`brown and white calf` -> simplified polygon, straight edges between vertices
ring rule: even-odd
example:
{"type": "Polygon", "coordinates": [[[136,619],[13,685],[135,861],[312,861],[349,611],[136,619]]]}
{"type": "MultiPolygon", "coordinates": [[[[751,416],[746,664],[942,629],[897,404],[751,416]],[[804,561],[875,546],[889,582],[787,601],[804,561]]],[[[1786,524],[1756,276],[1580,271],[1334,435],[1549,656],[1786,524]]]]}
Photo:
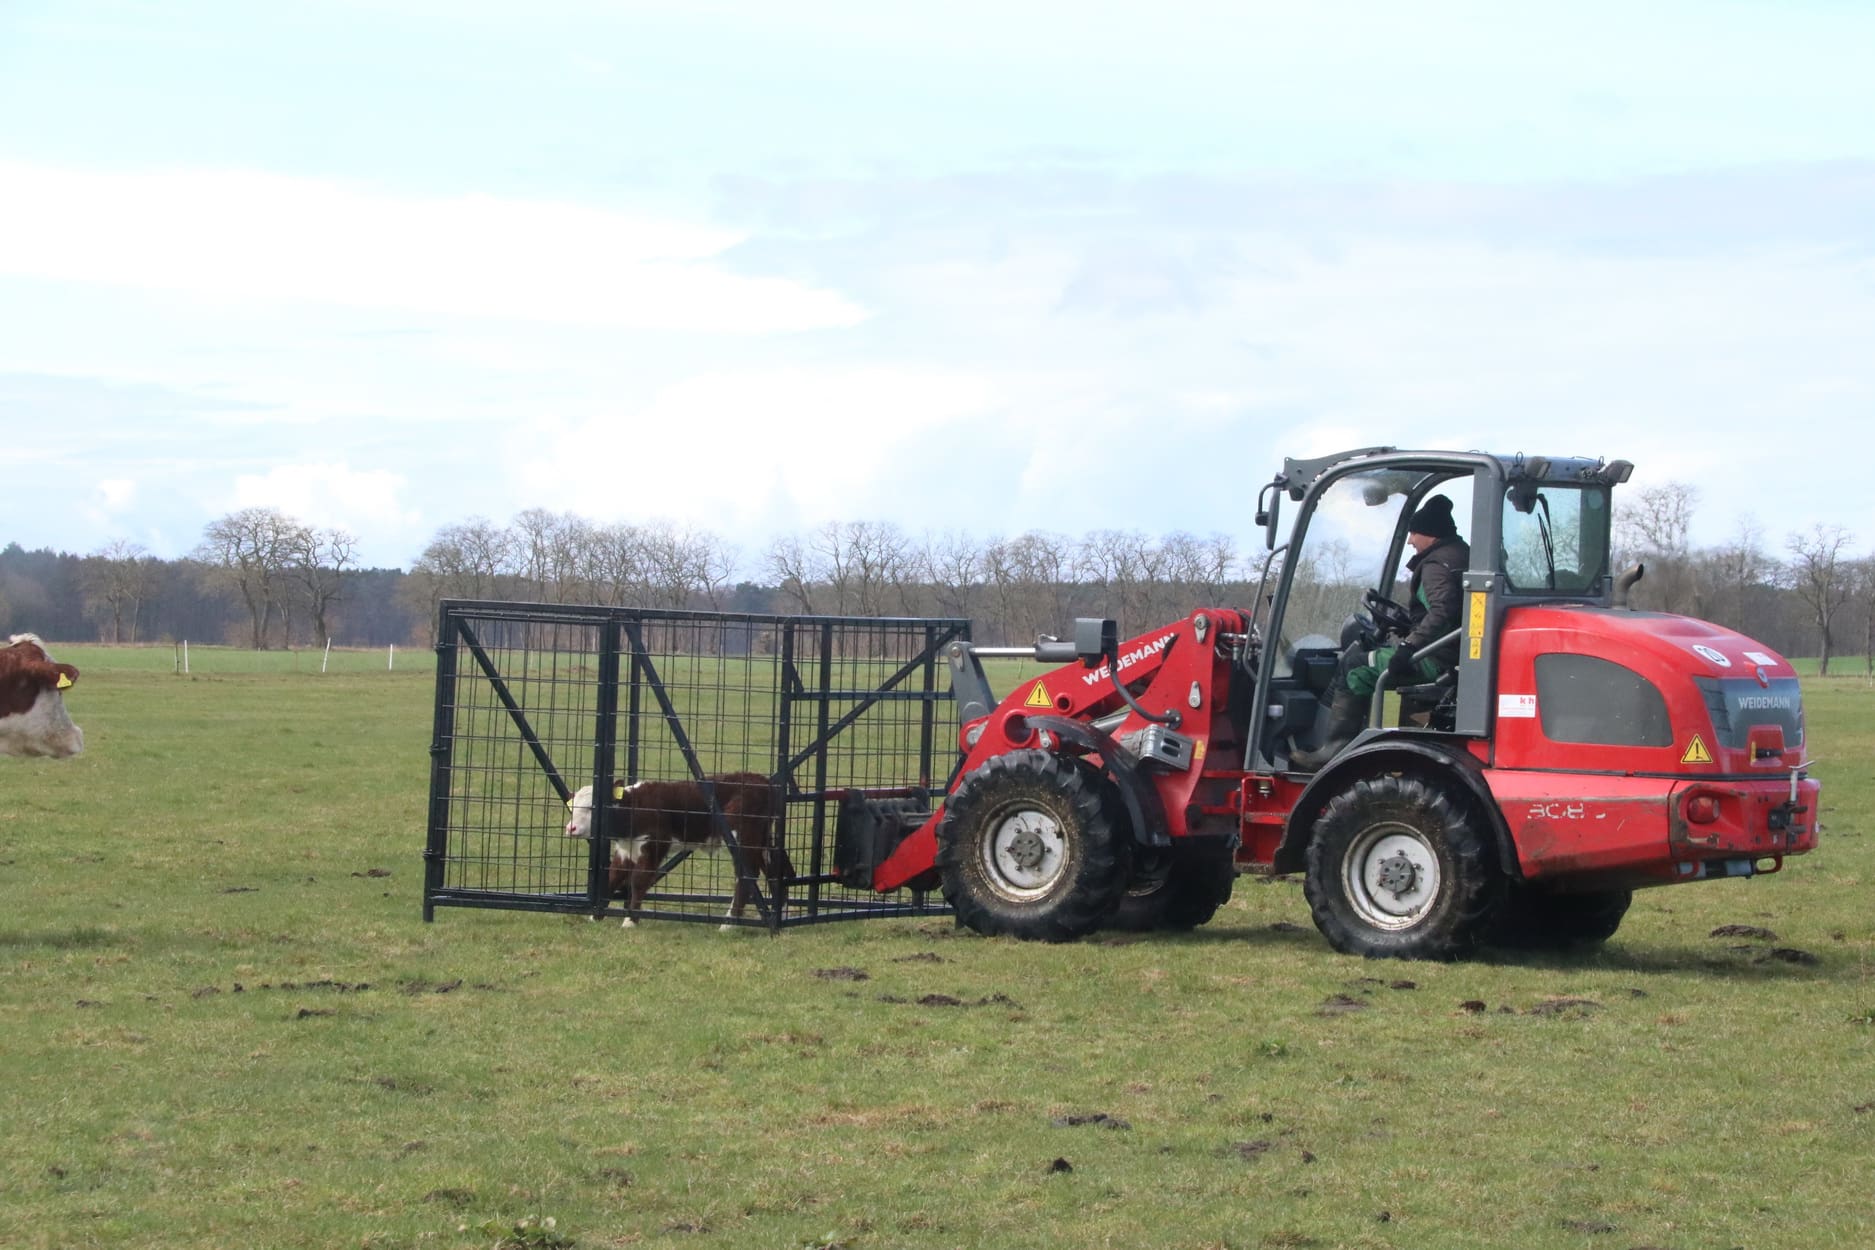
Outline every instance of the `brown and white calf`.
{"type": "Polygon", "coordinates": [[[35,634],[11,635],[8,645],[0,648],[0,755],[70,757],[83,752],[83,734],[65,709],[62,692],[75,684],[80,671],[71,665],[54,663],[35,634]]]}
{"type": "MultiPolygon", "coordinates": [[[[723,847],[702,786],[694,781],[642,781],[617,789],[605,815],[610,845],[609,893],[627,896],[630,911],[639,911],[667,856],[676,845],[717,851],[723,847]]],[[[778,841],[776,795],[766,776],[739,771],[710,778],[718,807],[752,871],[761,870],[778,900],[786,878],[793,876],[792,862],[778,841]]],[[[592,786],[582,786],[568,802],[570,815],[565,825],[565,836],[590,839],[592,827],[592,786]]],[[[741,918],[750,892],[750,881],[738,873],[728,917],[741,918]]],[[[627,915],[623,926],[632,927],[634,920],[627,915]]]]}

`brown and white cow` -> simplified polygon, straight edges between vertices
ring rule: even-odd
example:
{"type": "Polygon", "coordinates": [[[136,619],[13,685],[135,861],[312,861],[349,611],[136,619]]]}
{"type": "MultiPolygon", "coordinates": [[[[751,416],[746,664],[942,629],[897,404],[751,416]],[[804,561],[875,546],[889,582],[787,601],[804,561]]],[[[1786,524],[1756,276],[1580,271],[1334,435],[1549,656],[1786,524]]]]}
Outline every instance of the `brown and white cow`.
{"type": "MultiPolygon", "coordinates": [[[[677,845],[718,851],[722,846],[703,787],[695,781],[642,781],[615,789],[613,801],[607,806],[607,832],[611,843],[609,893],[628,896],[629,910],[639,911],[669,852],[677,845]]],[[[740,771],[710,778],[718,807],[752,869],[764,873],[776,898],[794,869],[784,847],[777,842],[775,791],[764,775],[740,771]]],[[[592,827],[592,786],[582,786],[567,803],[570,815],[563,829],[567,837],[590,838],[592,827]]],[[[735,919],[744,913],[751,884],[738,873],[728,917],[735,919]]],[[[632,927],[635,921],[628,915],[622,925],[632,927]]]]}
{"type": "Polygon", "coordinates": [[[0,755],[70,757],[83,751],[83,734],[65,709],[62,692],[74,685],[80,671],[71,665],[54,663],[35,634],[12,635],[7,646],[0,648],[0,755]]]}

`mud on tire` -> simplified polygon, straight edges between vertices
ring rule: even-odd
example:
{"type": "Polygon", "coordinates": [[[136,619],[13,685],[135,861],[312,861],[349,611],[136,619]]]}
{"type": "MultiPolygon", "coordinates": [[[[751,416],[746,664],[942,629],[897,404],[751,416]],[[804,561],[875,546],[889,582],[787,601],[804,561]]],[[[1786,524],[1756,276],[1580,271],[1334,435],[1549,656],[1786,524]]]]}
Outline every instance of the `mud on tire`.
{"type": "Polygon", "coordinates": [[[963,778],[947,800],[935,855],[944,893],[962,923],[981,934],[1064,942],[1096,930],[1111,916],[1126,886],[1132,841],[1112,808],[1109,791],[1091,765],[1037,749],[996,756],[963,778]]]}
{"type": "Polygon", "coordinates": [[[1433,780],[1406,776],[1384,776],[1358,781],[1329,803],[1315,822],[1304,887],[1316,925],[1336,950],[1365,956],[1413,959],[1451,959],[1464,955],[1492,934],[1507,899],[1507,882],[1499,869],[1487,830],[1462,792],[1433,780]]]}

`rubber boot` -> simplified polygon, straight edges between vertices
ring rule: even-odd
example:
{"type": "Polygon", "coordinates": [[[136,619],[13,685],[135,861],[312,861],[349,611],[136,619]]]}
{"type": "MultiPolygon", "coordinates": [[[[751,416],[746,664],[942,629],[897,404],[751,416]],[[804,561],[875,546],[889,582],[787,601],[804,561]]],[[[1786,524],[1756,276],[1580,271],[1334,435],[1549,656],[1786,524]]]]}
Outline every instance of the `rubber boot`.
{"type": "Polygon", "coordinates": [[[1365,700],[1345,689],[1337,689],[1331,702],[1328,725],[1322,743],[1314,749],[1294,753],[1289,760],[1292,771],[1311,773],[1319,770],[1343,750],[1362,729],[1365,700]]]}

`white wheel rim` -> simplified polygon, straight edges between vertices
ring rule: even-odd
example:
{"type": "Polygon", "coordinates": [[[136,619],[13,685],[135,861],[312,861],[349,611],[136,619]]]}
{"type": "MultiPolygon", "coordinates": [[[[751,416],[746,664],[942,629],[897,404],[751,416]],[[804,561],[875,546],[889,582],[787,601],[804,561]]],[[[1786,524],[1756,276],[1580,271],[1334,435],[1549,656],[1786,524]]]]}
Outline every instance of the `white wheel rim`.
{"type": "Polygon", "coordinates": [[[1350,848],[1343,862],[1344,892],[1354,910],[1367,924],[1394,932],[1410,928],[1422,919],[1440,896],[1441,875],[1438,857],[1426,840],[1411,827],[1386,821],[1365,831],[1350,848]]]}
{"type": "Polygon", "coordinates": [[[988,878],[1000,893],[1014,899],[1032,899],[1047,894],[1061,878],[1067,863],[1067,844],[1059,823],[1046,813],[1036,809],[1022,809],[999,820],[983,844],[982,859],[988,878]]]}

